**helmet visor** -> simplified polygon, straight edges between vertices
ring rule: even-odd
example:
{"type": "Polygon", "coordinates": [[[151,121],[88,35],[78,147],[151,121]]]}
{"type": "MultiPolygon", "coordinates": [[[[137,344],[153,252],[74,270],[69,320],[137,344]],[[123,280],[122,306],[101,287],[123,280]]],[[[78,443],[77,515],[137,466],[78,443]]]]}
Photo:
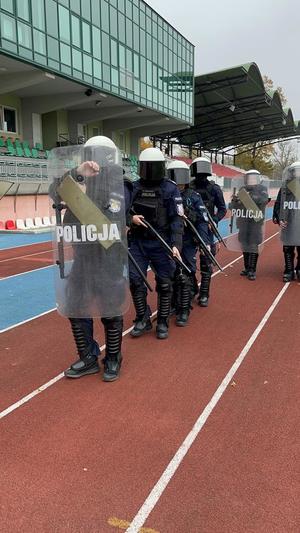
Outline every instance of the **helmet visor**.
{"type": "Polygon", "coordinates": [[[173,169],[169,169],[168,172],[168,177],[172,180],[176,182],[176,184],[180,185],[184,185],[189,183],[190,179],[189,178],[189,169],[180,168],[177,168],[173,169]]]}
{"type": "Polygon", "coordinates": [[[192,163],[191,168],[191,174],[194,178],[197,174],[202,174],[211,175],[212,171],[211,168],[211,163],[208,161],[196,161],[192,163]]]}
{"type": "Polygon", "coordinates": [[[165,161],[139,161],[139,174],[141,179],[146,181],[153,182],[157,182],[162,180],[165,176],[165,161]]]}

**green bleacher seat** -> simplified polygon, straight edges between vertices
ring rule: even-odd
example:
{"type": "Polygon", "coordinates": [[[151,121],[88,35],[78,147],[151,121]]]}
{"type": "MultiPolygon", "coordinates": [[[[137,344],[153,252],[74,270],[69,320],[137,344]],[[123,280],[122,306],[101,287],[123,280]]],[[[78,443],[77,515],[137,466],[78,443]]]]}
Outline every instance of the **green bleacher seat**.
{"type": "Polygon", "coordinates": [[[35,146],[36,149],[40,151],[43,151],[43,145],[40,143],[36,143],[35,146]]]}
{"type": "Polygon", "coordinates": [[[24,152],[21,146],[16,145],[16,155],[19,157],[24,157],[24,152]]]}
{"type": "Polygon", "coordinates": [[[23,143],[22,143],[25,156],[26,157],[30,158],[32,157],[32,153],[30,148],[29,147],[29,143],[27,141],[23,141],[23,143]]]}
{"type": "Polygon", "coordinates": [[[39,152],[36,148],[32,148],[31,151],[33,159],[34,158],[39,158],[39,152]]]}

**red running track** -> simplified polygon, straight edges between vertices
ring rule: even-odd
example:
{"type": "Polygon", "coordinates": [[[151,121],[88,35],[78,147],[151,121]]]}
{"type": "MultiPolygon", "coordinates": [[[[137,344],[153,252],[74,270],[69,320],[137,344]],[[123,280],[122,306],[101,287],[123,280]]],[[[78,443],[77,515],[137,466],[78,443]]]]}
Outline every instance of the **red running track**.
{"type": "MultiPolygon", "coordinates": [[[[103,384],[97,375],[75,381],[62,380],[1,420],[1,528],[6,532],[111,532],[119,530],[107,522],[113,517],[130,522],[263,317],[282,287],[280,246],[275,237],[267,243],[260,260],[258,280],[253,284],[239,277],[240,260],[214,279],[211,302],[208,309],[194,308],[188,328],[172,328],[168,341],[157,341],[152,334],[139,339],[124,338],[124,363],[121,379],[113,384],[103,384]]],[[[295,281],[287,290],[234,379],[236,385],[227,389],[147,521],[146,526],[159,533],[258,532],[299,532],[299,517],[297,503],[299,496],[299,428],[296,424],[299,393],[299,286],[295,281]]],[[[3,409],[60,372],[71,361],[73,346],[64,321],[53,313],[3,334],[5,353],[0,362],[1,405],[3,409]]],[[[235,256],[225,251],[221,264],[229,262],[235,256]]],[[[122,527],[122,522],[110,521],[122,527]]]]}

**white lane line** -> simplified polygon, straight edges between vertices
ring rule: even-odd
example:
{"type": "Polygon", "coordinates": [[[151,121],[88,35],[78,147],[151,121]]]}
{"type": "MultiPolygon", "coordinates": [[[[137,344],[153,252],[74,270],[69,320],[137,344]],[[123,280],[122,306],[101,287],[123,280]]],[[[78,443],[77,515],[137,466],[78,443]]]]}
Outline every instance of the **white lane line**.
{"type": "MultiPolygon", "coordinates": [[[[64,373],[61,373],[46,383],[42,385],[4,410],[5,411],[0,412],[0,419],[3,418],[32,399],[39,394],[44,391],[64,377],[64,373]]],[[[12,329],[17,326],[28,322],[33,319],[28,319],[28,320],[0,331],[0,333],[12,329]]],[[[240,256],[229,263],[223,267],[224,270],[228,268],[237,261],[243,257],[240,256]]],[[[127,335],[134,328],[132,326],[123,332],[123,337],[127,335]]],[[[41,314],[34,318],[37,318],[51,312],[55,311],[56,309],[51,310],[41,314]]],[[[151,316],[153,319],[157,314],[157,310],[151,316]]],[[[213,276],[219,275],[220,271],[213,273],[213,276]]],[[[105,348],[105,344],[99,348],[103,351],[105,348]]]]}
{"type": "Polygon", "coordinates": [[[163,493],[169,483],[203,427],[209,417],[223,395],[235,374],[243,362],[248,353],[276,307],[287,290],[290,284],[288,282],[281,290],[273,302],[234,363],[220,385],[217,389],[209,402],[198,418],[195,424],[169,463],[161,476],[144,502],[125,533],[138,533],[145,523],[148,517],[153,510],[163,493]]]}
{"type": "MultiPolygon", "coordinates": [[[[25,247],[37,245],[39,244],[51,242],[51,239],[44,241],[33,242],[35,243],[24,244],[15,246],[13,246],[4,248],[0,248],[0,254],[3,250],[4,251],[25,247]]],[[[0,236],[1,238],[1,234],[0,236]]]]}
{"type": "MultiPolygon", "coordinates": [[[[41,313],[21,322],[15,324],[4,329],[0,330],[0,334],[1,333],[8,331],[24,324],[31,321],[39,318],[44,315],[48,314],[56,310],[56,307],[45,312],[41,313]]],[[[241,255],[223,267],[223,270],[225,270],[236,262],[240,260],[243,256],[241,255]]],[[[277,232],[271,236],[264,241],[264,243],[267,242],[277,235],[278,235],[279,232],[277,232]]],[[[214,273],[213,273],[212,277],[213,277],[220,274],[221,272],[222,271],[218,271],[214,273]]]]}
{"type": "Polygon", "coordinates": [[[0,263],[9,262],[9,261],[13,261],[26,258],[29,257],[43,254],[51,252],[53,252],[53,249],[49,249],[49,250],[42,251],[24,255],[22,256],[18,256],[1,260],[0,259],[0,263]]]}
{"type": "Polygon", "coordinates": [[[13,275],[0,278],[0,281],[4,281],[20,276],[24,276],[33,272],[37,272],[45,269],[49,269],[53,268],[54,265],[53,264],[42,267],[41,267],[23,272],[18,273],[13,275]]]}
{"type": "MultiPolygon", "coordinates": [[[[42,385],[35,390],[7,408],[4,411],[0,412],[0,419],[3,418],[21,406],[26,403],[39,394],[57,382],[65,376],[61,373],[46,383],[42,385]]],[[[56,309],[52,309],[48,311],[30,319],[24,321],[20,323],[0,331],[0,333],[13,329],[18,326],[52,312],[57,310],[56,309]]],[[[223,270],[225,270],[241,259],[243,256],[241,255],[223,267],[223,270]]],[[[123,337],[127,335],[134,328],[132,326],[123,332],[123,337]]],[[[279,233],[277,232],[266,240],[266,242],[273,238],[273,237],[279,233]]],[[[212,278],[222,272],[218,271],[213,274],[212,278]]],[[[157,310],[151,316],[153,319],[157,314],[157,310]]],[[[101,350],[105,349],[105,345],[101,346],[101,350]]]]}
{"type": "Polygon", "coordinates": [[[13,329],[17,327],[27,323],[31,321],[39,318],[43,316],[51,313],[57,310],[55,307],[44,312],[39,314],[13,325],[8,327],[1,330],[0,329],[0,333],[3,333],[13,329]]]}

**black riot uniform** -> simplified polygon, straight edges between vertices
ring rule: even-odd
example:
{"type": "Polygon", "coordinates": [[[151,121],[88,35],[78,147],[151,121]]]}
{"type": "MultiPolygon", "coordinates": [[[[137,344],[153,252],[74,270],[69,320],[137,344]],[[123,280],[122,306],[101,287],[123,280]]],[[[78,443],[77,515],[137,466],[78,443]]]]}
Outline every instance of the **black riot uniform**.
{"type": "MultiPolygon", "coordinates": [[[[211,163],[206,157],[199,157],[194,160],[191,165],[191,175],[194,179],[189,186],[200,194],[206,208],[209,212],[216,224],[226,216],[226,207],[224,197],[221,188],[212,181],[208,181],[208,176],[212,175],[212,168],[211,163]]],[[[207,306],[208,302],[212,272],[212,267],[211,263],[205,255],[200,255],[201,282],[198,300],[199,305],[203,307],[207,306]]],[[[216,253],[216,246],[214,242],[214,237],[212,231],[210,231],[210,238],[211,250],[214,256],[216,253]]]]}
{"type": "Polygon", "coordinates": [[[288,226],[292,224],[295,235],[288,240],[295,242],[295,245],[287,245],[283,245],[283,250],[285,265],[283,276],[283,281],[286,282],[292,281],[295,277],[295,267],[296,269],[296,278],[300,281],[300,246],[296,244],[300,242],[299,238],[300,226],[300,221],[295,220],[296,217],[300,217],[296,211],[292,210],[290,211],[282,210],[283,196],[284,194],[286,201],[294,203],[295,199],[294,195],[288,186],[288,182],[295,179],[300,180],[300,162],[296,162],[286,169],[287,174],[287,180],[282,186],[279,191],[273,209],[273,223],[278,224],[285,222],[288,226]],[[295,263],[295,255],[297,255],[296,260],[296,266],[295,263]]]}
{"type": "MultiPolygon", "coordinates": [[[[79,357],[65,372],[65,376],[69,378],[79,378],[85,375],[93,374],[100,371],[98,360],[100,353],[100,348],[94,337],[92,318],[75,318],[74,313],[80,303],[80,308],[84,310],[86,304],[93,298],[95,302],[95,316],[101,316],[101,299],[115,298],[112,305],[116,312],[116,316],[100,318],[105,330],[106,356],[103,360],[104,366],[103,381],[113,381],[118,378],[122,360],[121,350],[123,326],[123,318],[119,311],[125,298],[125,289],[123,274],[120,270],[122,265],[116,261],[113,266],[115,275],[108,274],[103,266],[103,254],[111,253],[110,249],[105,251],[99,244],[85,244],[73,246],[73,265],[67,280],[66,307],[66,314],[69,318],[79,357]],[[78,286],[78,280],[83,270],[85,274],[81,286],[78,286]],[[110,285],[113,277],[118,285],[118,290],[110,285]]],[[[85,158],[88,162],[93,157],[89,152],[90,147],[101,145],[108,152],[108,157],[117,150],[111,139],[100,136],[89,139],[85,145],[85,158]]],[[[124,202],[124,198],[111,199],[111,193],[102,190],[100,199],[97,203],[112,221],[119,202],[124,202]]],[[[97,198],[97,192],[92,190],[96,182],[92,177],[85,181],[84,172],[80,174],[78,168],[73,168],[70,173],[74,180],[80,183],[85,183],[87,197],[97,198]]],[[[112,191],[116,165],[111,164],[109,167],[101,169],[99,179],[109,184],[112,191]]],[[[82,225],[68,207],[64,215],[63,226],[78,226],[77,236],[82,225]]],[[[63,179],[59,179],[48,192],[58,206],[59,198],[55,190],[63,179]]]]}
{"type": "MultiPolygon", "coordinates": [[[[175,183],[165,177],[165,160],[163,154],[156,148],[149,148],[140,153],[139,164],[139,174],[141,179],[134,182],[129,186],[129,193],[131,198],[130,237],[130,252],[146,276],[149,264],[155,274],[158,297],[158,309],[156,333],[158,339],[164,339],[168,337],[168,330],[173,278],[175,270],[175,263],[154,235],[145,226],[132,223],[136,219],[134,215],[140,215],[146,219],[170,246],[180,251],[182,246],[183,223],[182,218],[183,213],[182,200],[178,189],[175,183]]],[[[152,329],[150,318],[151,312],[147,302],[147,290],[142,279],[134,267],[130,263],[130,286],[132,297],[136,312],[135,324],[130,336],[137,337],[152,329]]]]}
{"type": "MultiPolygon", "coordinates": [[[[173,302],[176,314],[176,325],[182,327],[187,325],[190,312],[192,299],[195,294],[194,289],[194,282],[196,271],[196,256],[199,243],[193,230],[188,224],[187,219],[191,221],[199,235],[202,239],[205,246],[210,247],[211,241],[211,236],[209,230],[207,212],[200,194],[189,187],[190,177],[190,173],[189,166],[182,161],[177,160],[170,163],[168,167],[168,176],[175,181],[178,186],[181,193],[186,220],[184,230],[182,251],[181,255],[184,262],[191,271],[190,276],[177,265],[175,278],[173,302]]],[[[195,290],[198,291],[198,285],[195,290]]]]}

